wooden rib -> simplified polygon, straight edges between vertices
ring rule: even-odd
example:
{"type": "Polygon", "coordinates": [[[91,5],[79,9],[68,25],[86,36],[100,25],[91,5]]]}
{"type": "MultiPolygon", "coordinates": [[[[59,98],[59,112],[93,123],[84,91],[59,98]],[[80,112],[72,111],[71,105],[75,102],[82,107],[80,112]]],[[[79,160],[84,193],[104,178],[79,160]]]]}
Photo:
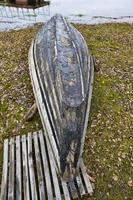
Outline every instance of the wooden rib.
{"type": "Polygon", "coordinates": [[[47,137],[50,137],[47,139],[51,140],[52,145],[53,147],[52,146],[53,150],[52,148],[54,154],[53,154],[56,160],[59,171],[60,169],[59,158],[58,151],[56,147],[55,139],[54,139],[52,131],[48,121],[47,113],[43,104],[38,103],[41,102],[42,102],[41,92],[39,86],[37,77],[35,69],[35,66],[33,58],[34,57],[33,54],[33,42],[34,42],[33,40],[29,53],[29,68],[32,84],[35,97],[37,104],[39,109],[38,110],[40,115],[44,130],[46,129],[45,126],[46,126],[48,131],[47,132],[46,138],[47,137]],[[44,121],[45,118],[45,123],[44,121]],[[34,84],[35,83],[37,84],[34,84]],[[38,100],[39,99],[41,100],[38,100]],[[48,135],[49,133],[49,136],[48,135]]]}
{"type": "Polygon", "coordinates": [[[43,173],[42,171],[41,160],[39,148],[37,133],[35,131],[33,134],[34,144],[35,152],[36,162],[36,166],[38,181],[39,192],[40,200],[45,200],[46,198],[45,188],[44,183],[43,173]]]}
{"type": "Polygon", "coordinates": [[[9,143],[8,145],[8,139],[7,139],[5,140],[4,141],[4,148],[3,163],[3,170],[2,177],[1,192],[0,199],[2,200],[6,200],[7,192],[8,183],[7,185],[8,182],[8,153],[9,145],[8,147],[9,143]]]}
{"type": "Polygon", "coordinates": [[[22,137],[22,153],[23,167],[23,184],[24,196],[24,200],[30,200],[30,195],[29,180],[29,174],[28,167],[27,152],[26,141],[26,137],[24,134],[22,137]]]}
{"type": "Polygon", "coordinates": [[[81,160],[81,170],[85,183],[87,191],[89,194],[93,193],[93,190],[88,176],[86,172],[85,166],[82,159],[81,160]]]}
{"type": "Polygon", "coordinates": [[[8,199],[10,200],[14,200],[15,196],[14,198],[14,178],[15,176],[14,171],[15,173],[14,166],[15,162],[14,155],[14,138],[11,138],[10,141],[10,146],[9,161],[9,178],[8,193],[8,199]]]}
{"type": "Polygon", "coordinates": [[[21,153],[20,140],[20,136],[17,136],[16,139],[16,186],[15,184],[16,188],[16,199],[18,200],[22,200],[22,171],[20,170],[22,170],[21,166],[22,168],[21,163],[21,153]]]}
{"type": "Polygon", "coordinates": [[[30,181],[31,191],[31,195],[32,199],[36,200],[38,199],[37,196],[37,191],[35,178],[34,167],[33,160],[33,156],[32,141],[32,135],[30,134],[28,134],[28,155],[29,169],[30,181]]]}
{"type": "Polygon", "coordinates": [[[47,198],[50,200],[54,199],[53,198],[53,193],[50,177],[50,173],[48,163],[48,159],[46,153],[45,145],[43,136],[43,132],[41,131],[39,131],[39,139],[41,148],[41,152],[43,164],[43,169],[46,183],[47,193],[47,198]]]}
{"type": "Polygon", "coordinates": [[[52,176],[54,187],[55,195],[57,200],[62,200],[62,197],[60,191],[58,179],[56,171],[56,167],[54,161],[53,153],[52,153],[50,145],[48,139],[47,141],[47,148],[49,156],[50,167],[51,169],[52,176]]]}
{"type": "MultiPolygon", "coordinates": [[[[91,63],[92,61],[91,67],[89,73],[90,73],[89,78],[90,76],[89,87],[89,94],[88,98],[87,107],[86,113],[84,126],[83,135],[81,142],[81,146],[80,157],[82,157],[83,150],[84,146],[86,131],[87,129],[89,116],[91,103],[92,93],[93,86],[94,74],[94,69],[92,55],[91,57],[91,63]]],[[[80,166],[80,160],[79,158],[78,166],[80,166]]]]}
{"type": "MultiPolygon", "coordinates": [[[[39,70],[38,67],[36,67],[36,71],[37,71],[38,78],[40,81],[40,87],[43,93],[44,99],[45,99],[45,103],[47,108],[47,112],[48,110],[47,114],[50,118],[52,125],[52,126],[54,130],[55,135],[54,136],[56,140],[58,147],[59,145],[59,143],[57,129],[55,127],[56,123],[56,119],[54,122],[52,115],[56,116],[54,117],[57,118],[57,111],[55,111],[55,107],[56,107],[53,103],[53,99],[55,98],[51,97],[52,92],[51,94],[51,91],[49,95],[48,92],[47,88],[45,91],[44,86],[45,84],[46,86],[49,76],[50,76],[50,72],[48,70],[47,75],[47,76],[42,77],[44,78],[44,84],[42,81],[41,77],[42,75],[39,70]]],[[[37,66],[36,58],[36,53],[35,55],[36,49],[36,42],[35,40],[34,47],[34,57],[35,66],[37,66]]],[[[46,66],[47,70],[49,68],[48,65],[46,66]]]]}

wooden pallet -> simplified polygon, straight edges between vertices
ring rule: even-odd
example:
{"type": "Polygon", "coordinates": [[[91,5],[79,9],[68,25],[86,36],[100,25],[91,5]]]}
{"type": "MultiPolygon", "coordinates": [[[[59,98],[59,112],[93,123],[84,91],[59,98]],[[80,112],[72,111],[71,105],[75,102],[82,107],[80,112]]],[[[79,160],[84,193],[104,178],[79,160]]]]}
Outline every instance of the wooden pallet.
{"type": "Polygon", "coordinates": [[[84,195],[90,194],[93,192],[92,187],[84,166],[83,161],[81,161],[80,171],[80,175],[76,177],[73,181],[69,182],[64,182],[57,174],[57,172],[54,158],[49,144],[46,140],[43,131],[39,130],[41,131],[35,133],[21,136],[16,136],[15,138],[7,139],[4,142],[3,168],[3,169],[0,200],[34,200],[46,200],[44,199],[53,200],[68,200],[77,198],[80,199],[84,195]]]}

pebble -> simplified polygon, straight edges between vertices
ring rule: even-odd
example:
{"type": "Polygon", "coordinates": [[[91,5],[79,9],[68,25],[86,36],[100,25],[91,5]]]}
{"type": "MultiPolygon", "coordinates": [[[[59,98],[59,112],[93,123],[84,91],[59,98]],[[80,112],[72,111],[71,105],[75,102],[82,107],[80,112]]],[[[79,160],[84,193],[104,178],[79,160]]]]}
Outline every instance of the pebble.
{"type": "Polygon", "coordinates": [[[128,186],[131,187],[133,186],[133,181],[131,180],[128,181],[128,186]]]}
{"type": "Polygon", "coordinates": [[[115,182],[117,182],[119,178],[118,177],[117,175],[113,175],[113,177],[112,177],[115,182]]]}

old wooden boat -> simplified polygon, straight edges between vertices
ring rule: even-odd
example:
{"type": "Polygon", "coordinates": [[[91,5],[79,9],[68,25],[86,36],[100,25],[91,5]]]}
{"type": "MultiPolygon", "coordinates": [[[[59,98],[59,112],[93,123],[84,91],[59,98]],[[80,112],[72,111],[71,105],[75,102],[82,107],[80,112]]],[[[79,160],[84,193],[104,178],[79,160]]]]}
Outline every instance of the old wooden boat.
{"type": "Polygon", "coordinates": [[[29,54],[29,60],[30,72],[34,93],[43,127],[45,131],[45,135],[51,146],[56,163],[58,172],[65,178],[73,177],[77,173],[82,154],[89,113],[92,92],[93,72],[93,60],[85,41],[81,34],[71,25],[66,20],[63,16],[57,14],[54,16],[40,29],[32,43],[29,54]]]}

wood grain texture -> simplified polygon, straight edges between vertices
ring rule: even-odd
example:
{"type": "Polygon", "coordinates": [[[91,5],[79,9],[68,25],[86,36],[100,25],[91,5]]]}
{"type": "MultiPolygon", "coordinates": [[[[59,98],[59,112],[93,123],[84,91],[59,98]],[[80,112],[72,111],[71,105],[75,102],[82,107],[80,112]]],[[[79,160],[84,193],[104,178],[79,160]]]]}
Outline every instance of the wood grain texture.
{"type": "Polygon", "coordinates": [[[42,167],[40,149],[39,151],[38,136],[36,132],[34,133],[33,134],[34,145],[35,153],[36,164],[37,178],[38,186],[39,190],[39,194],[40,200],[44,200],[46,199],[46,195],[45,186],[46,188],[44,181],[42,167]]]}
{"type": "Polygon", "coordinates": [[[30,200],[30,192],[29,177],[28,162],[27,147],[26,137],[24,134],[22,137],[22,156],[23,164],[22,168],[23,172],[23,187],[24,195],[24,199],[30,200]]]}
{"type": "Polygon", "coordinates": [[[16,199],[18,200],[22,200],[22,167],[21,152],[21,140],[20,136],[17,136],[16,139],[16,189],[15,187],[16,191],[16,199]]]}
{"type": "Polygon", "coordinates": [[[51,128],[50,123],[48,119],[48,116],[45,105],[43,103],[41,88],[39,86],[38,78],[36,73],[34,60],[33,57],[33,50],[34,42],[33,40],[29,53],[29,67],[31,80],[34,93],[40,116],[42,122],[43,128],[45,131],[45,136],[49,141],[50,139],[51,150],[52,148],[53,154],[54,155],[57,165],[58,171],[60,171],[59,154],[57,147],[57,142],[54,136],[51,128]]]}
{"type": "Polygon", "coordinates": [[[43,169],[45,178],[47,193],[47,198],[49,199],[53,199],[53,192],[50,176],[50,171],[47,157],[45,144],[44,140],[43,133],[42,131],[39,131],[39,139],[41,147],[41,150],[43,165],[42,164],[43,169]]]}
{"type": "Polygon", "coordinates": [[[8,155],[9,147],[9,143],[8,145],[9,140],[7,138],[4,142],[4,147],[3,162],[3,166],[2,179],[1,190],[0,199],[2,200],[6,200],[7,198],[8,181],[8,167],[9,153],[8,155]]]}
{"type": "Polygon", "coordinates": [[[14,138],[11,138],[10,141],[10,145],[9,160],[9,178],[8,193],[8,200],[14,200],[15,197],[14,192],[15,191],[14,188],[14,181],[15,171],[14,166],[15,168],[14,163],[15,165],[14,150],[14,138]]]}
{"type": "Polygon", "coordinates": [[[36,182],[35,175],[34,166],[35,168],[34,164],[33,159],[33,154],[32,139],[32,134],[28,134],[28,139],[27,137],[28,141],[28,156],[29,170],[29,174],[30,178],[29,176],[31,188],[31,193],[32,199],[36,200],[38,199],[37,192],[37,187],[36,182]]]}

